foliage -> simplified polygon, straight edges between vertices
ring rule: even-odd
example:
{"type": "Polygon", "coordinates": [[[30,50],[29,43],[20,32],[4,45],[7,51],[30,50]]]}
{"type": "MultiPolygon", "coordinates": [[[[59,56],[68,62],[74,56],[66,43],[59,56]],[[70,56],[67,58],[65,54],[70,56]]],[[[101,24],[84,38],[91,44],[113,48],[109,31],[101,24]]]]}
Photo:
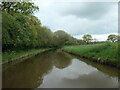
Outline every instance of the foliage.
{"type": "Polygon", "coordinates": [[[51,47],[52,45],[53,40],[52,42],[53,38],[53,32],[52,34],[51,30],[44,26],[45,27],[39,27],[41,28],[37,31],[38,33],[38,38],[39,46],[42,47],[51,47]]]}
{"type": "Polygon", "coordinates": [[[118,40],[118,36],[114,34],[110,34],[112,35],[109,35],[107,40],[111,42],[116,42],[118,40]]]}
{"type": "Polygon", "coordinates": [[[32,14],[36,11],[39,10],[38,5],[37,7],[34,3],[30,2],[2,2],[1,9],[3,11],[5,11],[9,13],[10,14],[19,13],[28,14],[32,14]]]}
{"type": "Polygon", "coordinates": [[[92,37],[92,36],[88,34],[86,35],[85,35],[82,37],[84,41],[88,44],[90,41],[91,43],[92,37]]]}
{"type": "Polygon", "coordinates": [[[59,31],[54,32],[53,41],[55,49],[56,48],[60,48],[64,46],[66,42],[67,41],[68,41],[70,36],[65,32],[61,30],[57,30],[59,31]]]}
{"type": "Polygon", "coordinates": [[[77,39],[71,36],[69,36],[69,40],[64,44],[67,45],[78,45],[79,44],[77,39]]]}
{"type": "Polygon", "coordinates": [[[19,49],[23,49],[27,48],[34,47],[37,45],[37,32],[35,28],[39,25],[40,27],[40,23],[37,22],[37,24],[34,24],[31,18],[33,18],[33,17],[20,14],[14,14],[14,16],[11,15],[5,12],[3,12],[3,19],[2,17],[3,21],[2,23],[3,27],[2,25],[3,29],[3,50],[6,50],[10,49],[8,50],[17,49],[15,48],[19,49]]]}
{"type": "Polygon", "coordinates": [[[3,23],[2,21],[2,28],[3,26],[2,30],[3,36],[2,41],[3,51],[7,51],[23,49],[27,49],[39,46],[38,43],[37,39],[38,37],[37,30],[39,29],[41,24],[39,20],[34,16],[30,14],[32,14],[36,11],[39,10],[38,6],[35,6],[35,4],[30,2],[3,2],[1,3],[2,17],[3,15],[2,19],[3,23]]]}

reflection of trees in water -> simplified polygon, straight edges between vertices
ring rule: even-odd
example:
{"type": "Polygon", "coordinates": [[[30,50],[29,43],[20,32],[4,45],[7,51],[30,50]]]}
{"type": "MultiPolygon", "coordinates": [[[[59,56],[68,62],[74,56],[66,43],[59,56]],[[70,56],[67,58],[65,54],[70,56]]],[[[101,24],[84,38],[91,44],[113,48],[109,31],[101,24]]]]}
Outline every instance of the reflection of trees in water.
{"type": "Polygon", "coordinates": [[[51,61],[46,59],[42,60],[44,56],[42,55],[41,54],[41,58],[37,57],[36,58],[32,58],[26,61],[27,62],[20,63],[16,65],[7,71],[5,72],[3,72],[3,87],[17,87],[15,88],[21,87],[25,87],[34,88],[38,86],[42,83],[43,79],[43,75],[48,72],[48,71],[52,69],[52,65],[51,61]],[[32,60],[33,59],[35,60],[32,60]],[[30,60],[32,61],[29,61],[30,60]]]}
{"type": "Polygon", "coordinates": [[[66,68],[67,67],[71,64],[71,61],[72,57],[68,54],[64,53],[60,51],[58,51],[54,53],[53,56],[53,62],[56,67],[60,69],[66,68]]]}
{"type": "Polygon", "coordinates": [[[60,69],[64,68],[70,65],[71,61],[71,59],[70,55],[67,54],[60,51],[52,51],[50,52],[46,52],[41,54],[37,56],[24,61],[20,63],[13,66],[4,72],[3,73],[3,89],[4,87],[13,88],[17,88],[21,87],[26,88],[24,87],[34,88],[38,87],[41,83],[42,85],[43,80],[43,76],[51,71],[53,66],[55,66],[60,69]]]}

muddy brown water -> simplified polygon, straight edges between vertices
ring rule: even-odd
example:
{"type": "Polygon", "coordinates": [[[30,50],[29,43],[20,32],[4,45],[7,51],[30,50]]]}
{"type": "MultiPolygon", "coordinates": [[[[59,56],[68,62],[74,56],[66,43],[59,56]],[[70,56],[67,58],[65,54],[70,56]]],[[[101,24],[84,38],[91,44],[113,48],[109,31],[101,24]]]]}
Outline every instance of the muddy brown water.
{"type": "Polygon", "coordinates": [[[12,64],[7,64],[3,65],[3,69],[9,66],[10,67],[2,71],[2,84],[3,88],[118,88],[118,70],[117,70],[113,68],[101,65],[96,63],[90,62],[87,60],[82,59],[71,55],[64,52],[57,50],[59,51],[49,51],[30,58],[23,61],[15,64],[11,63],[12,64]]]}

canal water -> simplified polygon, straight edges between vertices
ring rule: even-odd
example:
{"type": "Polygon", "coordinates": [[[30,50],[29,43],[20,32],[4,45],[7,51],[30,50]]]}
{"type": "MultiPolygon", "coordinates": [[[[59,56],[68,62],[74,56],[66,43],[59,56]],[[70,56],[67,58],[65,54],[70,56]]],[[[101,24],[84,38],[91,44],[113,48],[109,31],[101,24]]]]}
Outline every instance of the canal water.
{"type": "Polygon", "coordinates": [[[51,51],[42,53],[38,55],[22,61],[23,62],[7,64],[3,65],[3,72],[2,78],[3,76],[2,84],[3,88],[118,88],[118,72],[116,69],[105,66],[95,63],[88,61],[90,60],[85,60],[71,55],[64,52],[57,50],[59,51],[51,51]]]}

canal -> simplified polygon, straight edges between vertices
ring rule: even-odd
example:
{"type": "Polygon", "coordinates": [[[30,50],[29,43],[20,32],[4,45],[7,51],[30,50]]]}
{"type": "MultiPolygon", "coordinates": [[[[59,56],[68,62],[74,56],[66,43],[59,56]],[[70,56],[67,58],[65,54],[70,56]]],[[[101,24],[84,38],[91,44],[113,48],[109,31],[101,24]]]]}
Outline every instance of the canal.
{"type": "Polygon", "coordinates": [[[78,57],[68,54],[59,50],[57,51],[51,51],[45,52],[33,57],[27,59],[15,64],[13,63],[11,63],[3,65],[2,80],[2,84],[3,88],[117,88],[118,86],[118,72],[116,69],[102,65],[95,63],[91,62],[88,60],[82,59],[78,57]]]}

